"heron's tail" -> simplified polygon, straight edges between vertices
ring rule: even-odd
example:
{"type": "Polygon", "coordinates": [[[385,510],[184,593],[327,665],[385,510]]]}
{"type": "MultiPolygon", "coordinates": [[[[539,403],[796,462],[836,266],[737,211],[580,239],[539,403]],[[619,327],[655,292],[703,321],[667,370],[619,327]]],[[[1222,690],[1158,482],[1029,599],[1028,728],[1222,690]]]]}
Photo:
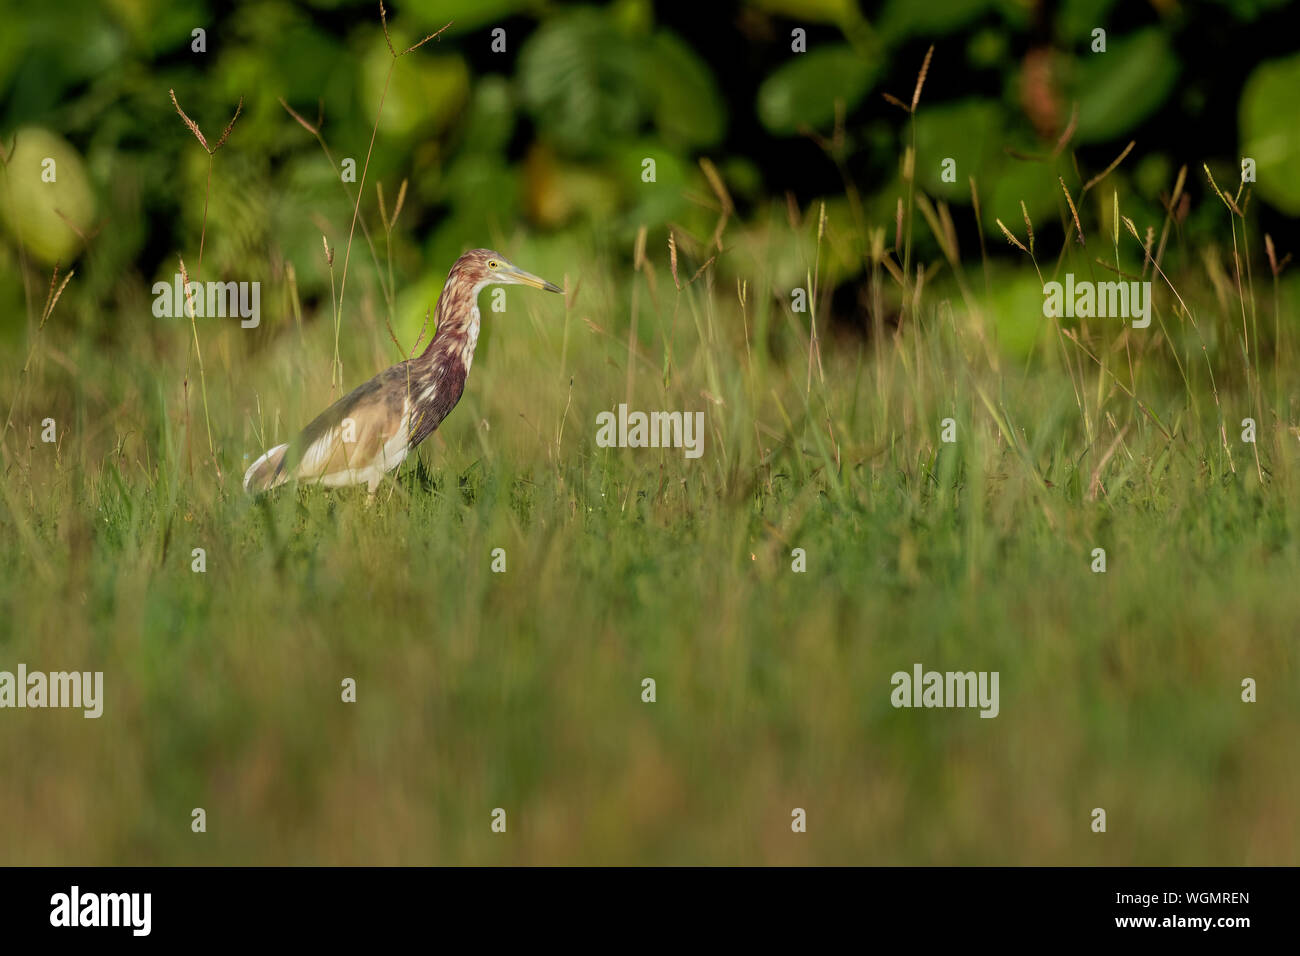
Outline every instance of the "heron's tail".
{"type": "Polygon", "coordinates": [[[271,449],[254,462],[245,473],[243,480],[243,487],[246,493],[254,494],[268,490],[286,482],[290,475],[278,469],[289,445],[281,444],[271,449]]]}

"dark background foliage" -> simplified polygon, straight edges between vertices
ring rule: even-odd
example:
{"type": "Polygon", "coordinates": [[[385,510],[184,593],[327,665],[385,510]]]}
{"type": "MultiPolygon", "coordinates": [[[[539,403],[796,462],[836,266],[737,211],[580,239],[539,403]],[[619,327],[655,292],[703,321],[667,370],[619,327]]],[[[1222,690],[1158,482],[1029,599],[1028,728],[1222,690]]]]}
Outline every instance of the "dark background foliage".
{"type": "MultiPolygon", "coordinates": [[[[1300,70],[1284,1],[1115,3],[1111,0],[965,0],[943,3],[768,0],[687,4],[626,0],[604,6],[517,0],[396,4],[388,15],[399,50],[451,20],[443,36],[400,62],[389,88],[367,178],[364,214],[374,218],[372,183],[382,182],[391,202],[403,177],[411,182],[396,255],[399,289],[425,280],[398,311],[422,313],[450,260],[467,246],[506,241],[520,229],[564,255],[608,249],[626,260],[641,226],[660,237],[670,223],[706,241],[715,216],[697,158],[713,159],[745,224],[771,202],[805,210],[825,198],[842,226],[829,267],[831,283],[851,290],[863,271],[868,226],[892,227],[908,118],[880,94],[908,99],[929,44],[936,52],[916,121],[918,185],[935,198],[969,208],[972,175],[982,198],[984,235],[994,254],[1010,253],[993,220],[1020,224],[1022,200],[1044,240],[1060,239],[1064,211],[1056,176],[1087,179],[1135,138],[1135,152],[1108,183],[1138,224],[1158,223],[1179,166],[1189,166],[1191,193],[1204,193],[1203,161],[1234,185],[1241,156],[1259,151],[1258,226],[1281,237],[1300,208],[1300,144],[1292,97],[1300,70]],[[1050,157],[1077,104],[1078,120],[1065,153],[1050,157]],[[658,189],[641,183],[642,158],[656,158],[658,189]],[[938,173],[945,156],[957,161],[957,182],[944,183],[938,173]],[[791,52],[792,30],[806,30],[807,53],[791,52]],[[1107,52],[1090,50],[1095,27],[1107,30],[1107,52]],[[504,29],[505,52],[492,51],[494,28],[504,29]]],[[[16,335],[24,312],[17,237],[42,269],[86,256],[81,235],[99,231],[68,302],[83,312],[139,300],[149,283],[174,273],[176,253],[193,247],[202,222],[206,158],[170,107],[168,88],[213,140],[243,97],[244,112],[215,165],[208,274],[275,280],[290,262],[309,308],[329,292],[319,253],[322,231],[335,241],[350,220],[350,201],[318,144],[278,103],[280,98],[320,127],[335,160],[353,157],[360,175],[389,60],[375,3],[258,3],[120,2],[12,6],[0,50],[0,132],[13,157],[5,177],[10,196],[0,252],[0,327],[16,335]],[[60,158],[60,189],[42,189],[33,157],[60,158]],[[206,53],[191,51],[194,28],[206,29],[206,53]]],[[[1176,220],[1195,239],[1221,219],[1213,204],[1191,203],[1176,220]]],[[[957,234],[968,249],[979,243],[974,216],[957,214],[957,234]]],[[[837,295],[836,311],[854,311],[855,296],[837,295]]]]}

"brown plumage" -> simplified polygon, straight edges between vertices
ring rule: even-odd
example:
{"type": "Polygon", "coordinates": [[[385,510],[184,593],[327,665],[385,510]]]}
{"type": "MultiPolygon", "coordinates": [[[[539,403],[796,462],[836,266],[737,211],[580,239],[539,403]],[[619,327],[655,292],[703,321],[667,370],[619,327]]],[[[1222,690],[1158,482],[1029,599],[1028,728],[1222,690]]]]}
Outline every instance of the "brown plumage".
{"type": "Polygon", "coordinates": [[[293,441],[268,450],[246,471],[242,485],[249,494],[264,491],[292,480],[334,487],[365,483],[373,494],[384,474],[398,467],[409,453],[439,426],[461,398],[472,361],[481,322],[476,296],[490,284],[521,284],[560,293],[560,287],[521,270],[492,250],[478,249],[463,254],[451,269],[435,311],[435,334],[421,356],[392,366],[350,392],[319,415],[293,441]]]}

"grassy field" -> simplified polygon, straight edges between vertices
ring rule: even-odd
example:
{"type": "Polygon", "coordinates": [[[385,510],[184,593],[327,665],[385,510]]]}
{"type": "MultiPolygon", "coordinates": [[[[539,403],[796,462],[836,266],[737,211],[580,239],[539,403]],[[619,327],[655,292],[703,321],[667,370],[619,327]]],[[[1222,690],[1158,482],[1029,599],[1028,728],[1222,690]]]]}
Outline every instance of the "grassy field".
{"type": "MultiPolygon", "coordinates": [[[[392,217],[375,209],[344,300],[347,255],[296,268],[329,269],[330,300],[300,302],[292,268],[271,268],[262,321],[155,319],[142,289],[104,332],[95,295],[58,276],[45,297],[25,256],[0,264],[26,288],[27,327],[0,350],[0,669],[103,671],[103,716],[33,708],[0,712],[0,864],[516,863],[1285,864],[1300,854],[1295,628],[1300,571],[1297,287],[1241,207],[1197,179],[1198,200],[1223,210],[1221,245],[1192,245],[1170,221],[1130,225],[1104,180],[1119,161],[1061,197],[1058,221],[1007,238],[1012,255],[961,259],[950,209],[907,184],[906,217],[872,227],[852,191],[827,207],[762,209],[739,225],[718,173],[702,164],[722,215],[715,232],[643,230],[631,251],[597,235],[584,245],[485,235],[522,267],[566,285],[564,300],[512,288],[504,314],[489,310],[465,397],[435,436],[377,494],[288,487],[254,500],[238,488],[245,466],[340,394],[404,356],[424,310],[397,292],[448,268],[402,250],[394,279],[392,217]],[[1153,323],[1042,318],[1042,283],[1069,272],[1104,282],[1109,270],[1153,282],[1153,323]],[[705,452],[597,447],[596,416],[622,402],[638,410],[704,411],[705,452]],[[891,675],[914,667],[1000,674],[999,711],[894,708],[891,675]],[[828,320],[833,266],[841,283],[860,273],[859,306],[828,320]]],[[[94,242],[77,268],[96,274],[94,242]]]]}
{"type": "MultiPolygon", "coordinates": [[[[252,501],[237,486],[246,462],[328,403],[334,331],[328,316],[269,315],[256,339],[233,322],[199,322],[209,414],[205,418],[189,322],[127,333],[127,347],[101,349],[60,305],[0,362],[11,414],[0,481],[0,668],[103,670],[106,702],[98,721],[74,711],[9,710],[0,715],[0,863],[857,863],[1284,864],[1300,854],[1295,631],[1300,548],[1293,286],[1276,290],[1266,265],[1226,303],[1195,270],[1156,287],[1155,320],[1147,331],[1104,320],[1045,324],[1029,358],[1008,358],[985,294],[936,276],[919,294],[875,268],[877,294],[903,303],[898,322],[866,337],[810,327],[762,263],[682,263],[678,290],[663,247],[635,271],[610,256],[559,262],[504,244],[516,263],[569,285],[566,301],[512,289],[504,316],[485,310],[485,334],[464,399],[443,427],[378,495],[288,488],[252,501]],[[706,411],[705,453],[595,447],[595,414],[623,400],[634,408],[706,411]],[[1000,672],[1000,713],[892,708],[890,675],[918,662],[932,669],[1000,672]],[[58,444],[39,441],[44,418],[56,419],[58,444]],[[1240,441],[1245,416],[1258,421],[1257,444],[1240,441]],[[793,808],[807,810],[807,833],[791,832],[793,808]],[[206,809],[207,833],[190,831],[194,807],[206,809]],[[1258,703],[1240,699],[1246,677],[1258,681],[1258,703]],[[507,833],[491,832],[493,809],[507,811],[507,833]],[[1090,829],[1095,807],[1107,810],[1107,833],[1090,829]],[[940,441],[942,419],[955,419],[956,442],[940,441]],[[506,573],[491,571],[493,548],[505,548],[506,573]],[[357,680],[356,703],[340,700],[346,677],[357,680]],[[792,571],[792,549],[806,550],[807,572],[792,571]],[[1096,547],[1106,549],[1107,572],[1091,571],[1096,547]],[[642,702],[645,677],[656,680],[656,701],[642,702]]],[[[399,358],[364,283],[341,335],[347,387],[399,358]]],[[[817,215],[793,228],[774,212],[770,233],[797,232],[817,267],[817,215]]],[[[992,263],[992,289],[1031,266],[992,263]]]]}

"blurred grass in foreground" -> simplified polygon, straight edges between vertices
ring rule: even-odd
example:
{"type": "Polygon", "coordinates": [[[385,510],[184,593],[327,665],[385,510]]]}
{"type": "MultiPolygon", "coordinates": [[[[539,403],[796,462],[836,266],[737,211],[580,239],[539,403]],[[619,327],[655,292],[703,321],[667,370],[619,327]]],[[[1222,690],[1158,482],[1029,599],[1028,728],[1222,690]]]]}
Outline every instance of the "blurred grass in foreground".
{"type": "MultiPolygon", "coordinates": [[[[579,262],[515,261],[546,276],[583,279],[567,305],[511,289],[507,314],[484,313],[485,337],[463,400],[445,425],[379,494],[288,489],[256,502],[237,491],[246,456],[285,438],[329,399],[330,317],[290,326],[252,357],[236,323],[200,325],[217,459],[211,461],[192,366],[187,420],[182,361],[99,350],[50,322],[36,338],[30,371],[11,352],[0,383],[17,404],[0,477],[0,668],[104,670],[107,701],[99,721],[68,710],[0,713],[0,863],[998,863],[1285,864],[1300,854],[1295,647],[1300,496],[1291,293],[1275,338],[1272,294],[1259,293],[1264,357],[1231,348],[1241,316],[1192,280],[1179,291],[1200,316],[1196,337],[1158,286],[1155,323],[1144,333],[1098,319],[1073,329],[1091,354],[1047,328],[1027,370],[998,355],[981,299],[934,280],[877,348],[821,331],[819,357],[802,322],[775,298],[761,254],[739,289],[708,268],[680,292],[654,249],[634,274],[594,254],[579,262]],[[690,462],[677,450],[595,448],[595,414],[621,400],[638,409],[706,410],[705,457],[690,462]],[[890,675],[918,661],[935,670],[999,670],[1002,711],[892,709],[890,675]],[[1254,409],[1259,423],[1259,467],[1236,422],[1254,409]],[[640,320],[633,350],[614,323],[630,301],[640,320]],[[47,414],[59,423],[57,448],[36,438],[47,414]],[[790,833],[792,808],[808,810],[808,834],[790,833]],[[208,833],[190,833],[191,808],[207,809],[208,833]],[[1259,681],[1259,703],[1240,702],[1242,678],[1259,681]],[[342,678],[358,680],[358,703],[340,702],[342,678]],[[1092,808],[1107,809],[1108,833],[1089,831],[1092,808]],[[507,809],[508,834],[489,831],[494,807],[507,809]],[[1106,548],[1108,573],[1090,573],[1093,547],[1106,548]],[[508,573],[489,572],[494,547],[507,549],[508,573]],[[792,548],[807,550],[808,573],[791,573],[792,548]],[[944,417],[957,420],[957,443],[938,441],[944,417]],[[640,702],[642,678],[657,680],[657,703],[640,702]],[[207,573],[190,571],[194,547],[206,549],[207,573]]],[[[371,290],[344,324],[345,377],[350,387],[395,358],[371,290]]]]}

